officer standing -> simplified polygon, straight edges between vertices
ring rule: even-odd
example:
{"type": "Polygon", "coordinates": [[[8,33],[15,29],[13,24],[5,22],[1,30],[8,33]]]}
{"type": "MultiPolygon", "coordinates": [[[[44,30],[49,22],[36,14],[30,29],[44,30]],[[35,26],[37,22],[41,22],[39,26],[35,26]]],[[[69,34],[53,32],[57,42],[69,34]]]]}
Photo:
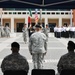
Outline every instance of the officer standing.
{"type": "Polygon", "coordinates": [[[58,26],[54,27],[54,36],[57,37],[57,27],[58,26]]]}
{"type": "Polygon", "coordinates": [[[22,29],[23,33],[23,37],[25,44],[27,43],[27,39],[28,33],[28,29],[26,24],[24,24],[24,27],[22,29]]]}
{"type": "Polygon", "coordinates": [[[8,24],[5,28],[6,37],[10,37],[10,33],[11,31],[9,27],[8,28],[8,24]]]}
{"type": "Polygon", "coordinates": [[[4,28],[5,27],[1,25],[1,37],[4,37],[5,33],[4,28]]]}
{"type": "Polygon", "coordinates": [[[59,26],[58,25],[57,32],[57,38],[61,38],[61,29],[63,29],[59,26]]]}
{"type": "Polygon", "coordinates": [[[1,24],[0,26],[0,38],[1,36],[1,24]]]}
{"type": "Polygon", "coordinates": [[[46,54],[47,50],[47,38],[45,34],[41,32],[41,26],[40,25],[36,25],[35,28],[35,33],[32,34],[29,40],[29,49],[30,53],[32,56],[34,67],[34,69],[42,69],[43,67],[43,63],[44,55],[46,54]],[[44,50],[44,48],[45,48],[45,49],[44,50]]]}
{"type": "Polygon", "coordinates": [[[43,29],[43,32],[46,36],[47,38],[47,42],[48,40],[48,34],[50,31],[50,29],[48,25],[45,26],[47,27],[43,29]]]}
{"type": "Polygon", "coordinates": [[[72,25],[70,28],[70,37],[73,38],[74,34],[74,27],[72,25]]]}

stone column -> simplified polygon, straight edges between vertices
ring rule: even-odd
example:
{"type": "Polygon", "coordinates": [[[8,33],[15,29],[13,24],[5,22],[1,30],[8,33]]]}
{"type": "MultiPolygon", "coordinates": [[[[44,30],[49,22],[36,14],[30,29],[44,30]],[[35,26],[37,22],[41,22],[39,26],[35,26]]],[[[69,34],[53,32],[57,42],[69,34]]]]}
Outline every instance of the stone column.
{"type": "Polygon", "coordinates": [[[28,15],[27,17],[26,15],[25,22],[27,25],[28,28],[28,15]]]}
{"type": "Polygon", "coordinates": [[[2,8],[0,8],[0,13],[1,23],[0,24],[3,25],[2,18],[2,8]]]}
{"type": "Polygon", "coordinates": [[[48,25],[48,18],[45,18],[45,28],[47,23],[48,25]]]}
{"type": "Polygon", "coordinates": [[[75,9],[73,9],[73,23],[75,27],[75,9]]]}
{"type": "Polygon", "coordinates": [[[72,9],[69,11],[71,11],[70,18],[70,25],[73,26],[72,19],[72,9]]]}
{"type": "Polygon", "coordinates": [[[57,25],[61,27],[62,25],[62,18],[59,18],[59,25],[57,25]]]}
{"type": "Polygon", "coordinates": [[[10,37],[16,37],[16,33],[14,31],[14,18],[12,16],[11,21],[11,30],[10,37]]]}
{"type": "Polygon", "coordinates": [[[14,33],[14,18],[11,18],[11,33],[14,33]]]}

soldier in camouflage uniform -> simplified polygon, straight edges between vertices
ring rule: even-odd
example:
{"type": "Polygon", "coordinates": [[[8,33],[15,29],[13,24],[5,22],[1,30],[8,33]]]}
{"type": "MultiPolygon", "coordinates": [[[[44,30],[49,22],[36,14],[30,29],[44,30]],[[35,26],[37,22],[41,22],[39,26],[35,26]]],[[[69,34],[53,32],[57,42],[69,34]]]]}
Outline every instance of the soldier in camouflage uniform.
{"type": "Polygon", "coordinates": [[[10,37],[10,33],[11,31],[9,27],[7,26],[5,26],[5,33],[6,37],[10,37]]]}
{"type": "Polygon", "coordinates": [[[0,29],[1,33],[1,37],[4,37],[5,33],[4,28],[5,27],[1,25],[0,27],[1,31],[0,29]]]}
{"type": "Polygon", "coordinates": [[[43,67],[43,63],[44,55],[46,54],[47,50],[47,44],[46,40],[47,42],[46,38],[47,39],[45,34],[43,32],[42,34],[40,28],[41,30],[41,26],[37,25],[36,26],[35,31],[31,36],[29,40],[29,49],[30,53],[32,56],[34,67],[34,69],[42,69],[43,67]],[[45,48],[45,49],[44,50],[44,48],[45,48]]]}
{"type": "Polygon", "coordinates": [[[26,26],[26,24],[25,24],[22,30],[23,32],[23,38],[25,43],[27,43],[27,39],[28,33],[28,28],[26,26]]]}
{"type": "Polygon", "coordinates": [[[48,40],[48,34],[50,31],[50,27],[49,29],[48,25],[45,26],[47,27],[43,29],[43,33],[46,35],[47,38],[47,42],[48,40]]]}
{"type": "Polygon", "coordinates": [[[0,26],[0,38],[1,36],[1,24],[0,26]]]}
{"type": "Polygon", "coordinates": [[[68,53],[62,56],[61,57],[59,61],[57,66],[58,68],[58,73],[62,73],[60,72],[64,69],[74,69],[75,71],[75,59],[74,46],[75,45],[74,42],[70,41],[68,43],[68,48],[67,46],[68,50],[68,53]]]}
{"type": "Polygon", "coordinates": [[[28,72],[29,68],[29,65],[25,57],[19,54],[20,45],[16,42],[13,42],[11,45],[12,54],[9,55],[4,58],[1,65],[1,69],[4,74],[4,71],[9,70],[23,70],[27,72],[28,72]]]}

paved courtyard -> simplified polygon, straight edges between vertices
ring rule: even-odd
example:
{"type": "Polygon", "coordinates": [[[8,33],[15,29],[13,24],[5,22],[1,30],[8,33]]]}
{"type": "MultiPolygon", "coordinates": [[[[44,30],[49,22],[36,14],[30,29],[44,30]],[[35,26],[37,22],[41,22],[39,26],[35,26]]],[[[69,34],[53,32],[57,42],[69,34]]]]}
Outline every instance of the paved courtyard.
{"type": "MultiPolygon", "coordinates": [[[[67,53],[67,42],[70,40],[74,41],[75,43],[75,39],[73,37],[72,39],[70,38],[65,38],[67,39],[63,38],[59,38],[61,39],[53,37],[53,34],[50,34],[49,40],[48,43],[48,48],[47,53],[45,57],[44,68],[47,69],[54,69],[57,74],[57,65],[58,61],[61,56],[62,55],[66,53],[67,53]]],[[[28,44],[29,43],[25,44],[22,37],[22,33],[18,33],[16,34],[17,36],[16,37],[6,38],[0,38],[0,65],[1,63],[1,62],[5,56],[10,54],[11,52],[10,48],[11,49],[11,47],[10,47],[12,42],[15,41],[19,43],[21,47],[20,52],[20,54],[24,55],[27,59],[29,63],[30,68],[29,73],[29,75],[30,75],[31,71],[33,68],[32,58],[29,52],[28,48],[28,44]]],[[[0,75],[2,75],[1,68],[0,70],[0,75]]]]}

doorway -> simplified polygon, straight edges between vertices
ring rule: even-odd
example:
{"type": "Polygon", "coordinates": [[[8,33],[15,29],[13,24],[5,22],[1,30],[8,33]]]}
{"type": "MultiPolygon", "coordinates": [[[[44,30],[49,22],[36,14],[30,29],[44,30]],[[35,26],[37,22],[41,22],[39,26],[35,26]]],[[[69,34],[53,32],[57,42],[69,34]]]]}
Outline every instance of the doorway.
{"type": "Polygon", "coordinates": [[[54,32],[54,28],[56,25],[56,23],[47,23],[49,24],[50,32],[54,32]]]}
{"type": "Polygon", "coordinates": [[[22,29],[24,25],[24,23],[18,23],[16,24],[17,32],[22,32],[22,29]]]}

